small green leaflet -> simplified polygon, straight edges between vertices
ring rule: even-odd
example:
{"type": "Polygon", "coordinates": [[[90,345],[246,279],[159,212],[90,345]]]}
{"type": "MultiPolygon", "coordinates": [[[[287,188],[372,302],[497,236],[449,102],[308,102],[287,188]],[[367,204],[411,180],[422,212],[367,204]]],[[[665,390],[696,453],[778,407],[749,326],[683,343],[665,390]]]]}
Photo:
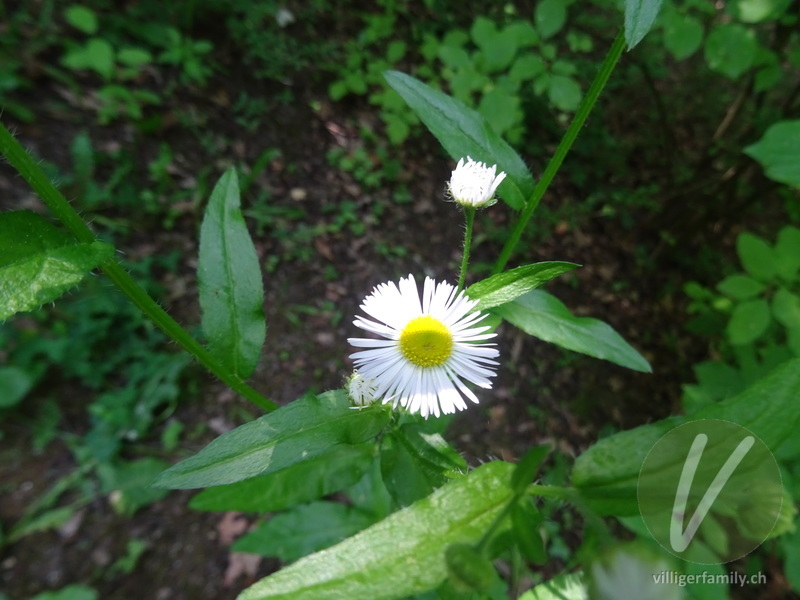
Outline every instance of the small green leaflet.
{"type": "Polygon", "coordinates": [[[506,142],[495,133],[481,115],[457,100],[406,74],[396,71],[386,71],[383,76],[389,84],[403,98],[455,161],[468,155],[474,160],[485,162],[489,165],[497,164],[498,172],[503,171],[508,175],[498,188],[498,196],[516,211],[522,208],[534,190],[534,180],[522,159],[506,142]]]}
{"type": "Polygon", "coordinates": [[[152,485],[174,489],[190,489],[228,484],[280,470],[330,451],[341,445],[356,445],[373,438],[384,428],[391,414],[384,406],[374,405],[360,410],[352,409],[346,394],[341,389],[316,396],[308,395],[256,420],[241,426],[219,437],[196,455],[173,466],[158,477],[152,485]]]}
{"type": "Polygon", "coordinates": [[[0,213],[0,320],[6,319],[17,312],[33,310],[48,302],[52,301],[76,285],[94,269],[113,256],[114,248],[105,242],[79,243],[70,235],[60,230],[38,214],[27,211],[0,213]]]}
{"type": "Polygon", "coordinates": [[[630,50],[640,42],[650,30],[657,17],[662,4],[663,0],[625,0],[625,33],[628,49],[630,50]]]}
{"type": "Polygon", "coordinates": [[[649,363],[617,333],[607,323],[591,318],[574,316],[557,298],[540,290],[533,290],[508,303],[493,308],[492,312],[529,334],[567,349],[610,361],[625,367],[642,372],[652,372],[649,363]]]}
{"type": "Polygon", "coordinates": [[[800,182],[800,119],[791,121],[781,121],[770,126],[760,140],[744,149],[744,153],[760,163],[764,169],[766,176],[781,183],[798,186],[800,182]]]}
{"type": "Polygon", "coordinates": [[[255,584],[240,595],[237,600],[387,600],[403,598],[430,590],[442,583],[447,576],[445,554],[447,547],[458,543],[476,543],[514,496],[509,484],[513,465],[495,460],[476,469],[468,475],[452,481],[429,496],[398,512],[335,546],[304,558],[255,584]]]}
{"type": "Polygon", "coordinates": [[[475,310],[486,310],[510,302],[550,280],[579,266],[573,263],[563,262],[543,262],[520,267],[499,273],[472,285],[466,291],[467,296],[473,300],[480,300],[475,310]]]}
{"type": "Polygon", "coordinates": [[[198,265],[199,300],[202,311],[202,328],[208,339],[210,350],[230,371],[242,378],[248,378],[256,367],[266,335],[266,326],[263,309],[264,295],[260,264],[240,209],[238,180],[235,169],[229,169],[222,176],[212,192],[201,226],[198,265]]]}

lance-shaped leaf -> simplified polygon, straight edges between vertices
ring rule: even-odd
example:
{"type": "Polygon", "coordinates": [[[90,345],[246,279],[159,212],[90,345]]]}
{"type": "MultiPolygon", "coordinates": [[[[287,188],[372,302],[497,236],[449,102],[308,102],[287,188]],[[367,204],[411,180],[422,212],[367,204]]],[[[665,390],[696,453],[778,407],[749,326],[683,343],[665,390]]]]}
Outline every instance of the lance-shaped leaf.
{"type": "Polygon", "coordinates": [[[657,17],[662,4],[663,0],[625,0],[625,33],[627,44],[629,50],[636,46],[645,36],[650,30],[657,17]]]}
{"type": "Polygon", "coordinates": [[[275,472],[251,478],[238,482],[206,489],[191,500],[190,507],[197,510],[217,510],[267,513],[273,512],[311,501],[344,489],[358,482],[369,469],[373,459],[373,444],[364,444],[359,446],[338,446],[332,450],[275,472]]]}
{"type": "MultiPolygon", "coordinates": [[[[800,358],[785,363],[735,397],[713,404],[687,417],[673,417],[604,438],[578,457],[572,475],[572,483],[598,513],[624,516],[638,514],[637,483],[644,460],[651,449],[664,434],[690,419],[716,419],[733,422],[752,431],[774,452],[795,433],[800,425],[800,405],[796,402],[800,394],[800,358]]],[[[683,463],[686,456],[676,456],[676,463],[683,463]]]]}
{"type": "Polygon", "coordinates": [[[467,465],[463,458],[438,434],[428,434],[420,432],[416,427],[408,425],[400,428],[383,438],[381,452],[381,471],[386,488],[397,503],[402,506],[406,506],[428,495],[451,478],[456,477],[466,471],[467,465]]]}
{"type": "Polygon", "coordinates": [[[552,261],[537,263],[523,266],[500,273],[478,282],[469,287],[466,292],[470,299],[479,300],[476,310],[486,310],[510,302],[556,277],[579,266],[573,263],[552,261]]]}
{"type": "Polygon", "coordinates": [[[432,494],[335,546],[304,558],[255,584],[240,595],[239,600],[389,600],[418,594],[438,586],[447,576],[445,549],[453,544],[477,542],[513,497],[509,483],[513,465],[496,461],[480,467],[468,475],[447,484],[432,494]]]}
{"type": "Polygon", "coordinates": [[[497,163],[498,171],[504,171],[507,176],[498,188],[498,194],[510,207],[520,210],[534,190],[534,180],[524,162],[514,150],[492,130],[489,124],[481,115],[458,100],[434,89],[413,77],[397,71],[386,71],[384,76],[389,85],[398,92],[455,161],[467,155],[490,166],[497,163]]]}
{"type": "Polygon", "coordinates": [[[355,445],[375,437],[389,421],[390,414],[384,407],[375,405],[359,410],[352,409],[345,393],[339,390],[317,396],[309,395],[219,437],[196,455],[173,466],[158,477],[152,485],[175,489],[201,488],[232,483],[260,475],[275,472],[327,452],[341,445],[355,445]]]}
{"type": "Polygon", "coordinates": [[[574,316],[557,298],[540,290],[534,290],[519,297],[512,302],[493,308],[493,312],[529,334],[567,349],[610,361],[633,370],[644,372],[651,372],[651,367],[645,359],[606,323],[592,318],[574,316]]]}
{"type": "Polygon", "coordinates": [[[0,213],[0,321],[18,312],[33,310],[48,302],[52,301],[77,284],[96,267],[113,256],[113,246],[104,242],[79,243],[71,236],[53,225],[38,214],[27,211],[0,213]]]}
{"type": "Polygon", "coordinates": [[[202,311],[201,323],[212,353],[232,372],[242,378],[250,376],[256,367],[266,335],[266,327],[263,309],[264,293],[259,261],[240,209],[239,189],[236,171],[231,168],[220,178],[213,191],[206,209],[200,233],[198,268],[199,300],[202,311]]]}

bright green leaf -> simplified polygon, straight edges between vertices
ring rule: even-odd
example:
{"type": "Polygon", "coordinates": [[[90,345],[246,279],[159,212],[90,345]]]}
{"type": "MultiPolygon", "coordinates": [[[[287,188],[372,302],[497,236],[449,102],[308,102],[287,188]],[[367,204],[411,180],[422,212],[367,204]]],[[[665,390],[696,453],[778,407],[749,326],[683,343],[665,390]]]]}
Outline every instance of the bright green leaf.
{"type": "Polygon", "coordinates": [[[726,23],[714,27],[709,34],[705,44],[705,58],[709,68],[731,79],[736,79],[750,69],[753,65],[758,49],[758,44],[752,31],[737,23],[726,23]]]}
{"type": "Polygon", "coordinates": [[[743,345],[752,343],[763,335],[771,322],[771,315],[769,305],[765,299],[756,299],[743,302],[736,305],[726,328],[726,333],[729,341],[735,345],[743,345]]]}
{"type": "Polygon", "coordinates": [[[494,131],[499,135],[507,131],[520,121],[523,117],[520,105],[520,101],[516,94],[511,94],[499,87],[496,87],[491,90],[482,96],[478,108],[480,114],[485,117],[494,131]]]}
{"type": "Polygon", "coordinates": [[[220,179],[212,192],[201,227],[198,266],[199,299],[202,312],[202,328],[208,339],[210,350],[226,367],[241,378],[250,376],[257,365],[266,334],[266,327],[263,310],[264,292],[259,260],[240,209],[238,179],[234,169],[229,169],[220,179]]]}
{"type": "Polygon", "coordinates": [[[776,273],[776,257],[773,249],[768,243],[758,236],[748,233],[742,233],[737,239],[736,246],[737,252],[744,268],[751,276],[763,282],[768,283],[773,279],[776,273]]]}
{"type": "Polygon", "coordinates": [[[232,483],[260,475],[275,472],[327,452],[341,445],[355,445],[374,438],[388,422],[390,413],[382,407],[374,405],[360,410],[353,410],[345,393],[338,389],[318,396],[306,396],[256,420],[241,426],[219,437],[197,454],[175,465],[160,475],[152,485],[175,489],[201,488],[232,483]]]}
{"type": "Polygon", "coordinates": [[[111,245],[101,242],[79,244],[71,236],[57,229],[48,221],[35,213],[23,211],[0,213],[0,321],[5,319],[17,312],[34,310],[43,304],[54,300],[63,293],[76,285],[95,268],[113,256],[114,249],[111,245]]]}
{"type": "Polygon", "coordinates": [[[446,549],[445,556],[449,579],[457,589],[464,589],[476,592],[485,592],[489,590],[497,575],[492,562],[485,557],[470,544],[460,543],[451,545],[446,549]]]}
{"type": "Polygon", "coordinates": [[[728,8],[736,18],[745,23],[757,23],[779,18],[790,5],[793,0],[732,0],[728,4],[728,8]]]}
{"type": "Polygon", "coordinates": [[[701,22],[691,15],[681,14],[674,10],[668,12],[664,20],[664,46],[678,61],[687,58],[696,52],[702,43],[704,30],[701,22]]]}
{"type": "Polygon", "coordinates": [[[120,49],[117,55],[117,59],[120,63],[130,67],[138,68],[153,63],[153,57],[151,53],[141,48],[133,47],[120,49]]]}
{"type": "Polygon", "coordinates": [[[354,507],[332,502],[321,501],[295,507],[286,512],[274,516],[235,542],[231,549],[236,552],[243,552],[278,558],[284,562],[292,562],[311,553],[327,548],[368,527],[375,522],[374,516],[364,511],[354,507]]]}
{"type": "Polygon", "coordinates": [[[447,577],[445,549],[452,544],[477,542],[512,498],[513,493],[508,484],[513,466],[498,460],[480,467],[465,477],[458,478],[406,509],[396,512],[380,522],[333,547],[302,559],[257,583],[242,593],[237,600],[386,600],[414,595],[435,588],[447,577]]]}
{"type": "Polygon", "coordinates": [[[305,460],[278,471],[229,484],[206,489],[191,500],[190,507],[196,510],[216,511],[231,510],[262,513],[273,512],[311,501],[344,489],[358,482],[368,470],[373,460],[371,444],[360,446],[339,446],[326,453],[305,460]]]}
{"type": "Polygon", "coordinates": [[[542,0],[536,4],[534,12],[534,20],[537,29],[543,40],[553,36],[561,30],[566,22],[567,14],[567,3],[563,0],[542,0]]]}
{"type": "Polygon", "coordinates": [[[521,208],[530,196],[534,187],[534,180],[524,162],[514,150],[494,132],[484,118],[461,102],[430,87],[418,80],[398,71],[386,71],[384,76],[389,85],[399,93],[438,140],[455,161],[468,155],[474,160],[498,165],[498,171],[505,171],[507,176],[498,189],[498,194],[508,205],[517,210],[521,208]]]}
{"type": "Polygon", "coordinates": [[[795,280],[800,266],[800,229],[792,226],[785,226],[779,231],[774,248],[776,264],[776,269],[779,276],[788,282],[795,280]]]}
{"type": "Polygon", "coordinates": [[[531,448],[518,463],[512,477],[511,484],[513,489],[518,493],[523,493],[527,487],[531,484],[542,463],[547,457],[551,449],[549,445],[542,445],[531,448]]]}
{"type": "Polygon", "coordinates": [[[91,587],[79,584],[73,584],[64,587],[56,591],[49,591],[38,594],[29,600],[97,600],[99,594],[91,587]]]}
{"type": "Polygon", "coordinates": [[[800,297],[783,288],[777,290],[772,299],[772,313],[776,320],[784,326],[790,329],[800,329],[800,297]]]}
{"type": "Polygon", "coordinates": [[[759,162],[764,169],[766,176],[778,182],[796,186],[800,185],[800,120],[778,122],[769,127],[762,138],[757,142],[745,148],[744,153],[759,162]]]}
{"type": "Polygon", "coordinates": [[[545,564],[548,558],[540,529],[543,517],[535,507],[530,497],[522,497],[513,506],[511,515],[512,525],[512,533],[519,548],[525,557],[536,564],[545,564]]]}
{"type": "Polygon", "coordinates": [[[645,36],[650,30],[659,12],[663,0],[625,0],[625,33],[627,44],[629,50],[636,46],[645,36]]]}
{"type": "Polygon", "coordinates": [[[638,514],[637,485],[640,470],[649,451],[664,434],[688,420],[715,419],[733,422],[750,430],[774,452],[800,427],[800,406],[797,402],[800,392],[800,359],[793,359],[778,367],[737,396],[712,404],[688,417],[673,417],[604,438],[591,447],[576,460],[572,475],[572,483],[598,513],[625,516],[638,514]]]}
{"type": "Polygon", "coordinates": [[[549,78],[548,93],[548,98],[557,109],[567,112],[574,112],[579,106],[582,96],[582,92],[579,84],[574,78],[567,76],[554,74],[549,78]]]}
{"type": "Polygon", "coordinates": [[[642,372],[652,372],[649,363],[606,323],[595,319],[575,316],[556,298],[540,290],[534,290],[521,296],[512,302],[493,308],[493,312],[529,334],[567,349],[610,361],[625,367],[642,372]]]}
{"type": "Polygon", "coordinates": [[[65,10],[64,15],[66,21],[75,28],[89,35],[95,34],[98,30],[98,22],[97,17],[94,11],[84,6],[78,5],[71,5],[65,10]]]}
{"type": "Polygon", "coordinates": [[[759,295],[766,289],[765,285],[756,280],[744,275],[737,274],[729,276],[724,279],[717,285],[717,289],[725,295],[735,300],[747,300],[759,295]]]}
{"type": "Polygon", "coordinates": [[[104,39],[100,38],[92,38],[86,42],[84,46],[77,47],[67,53],[62,59],[62,63],[69,68],[76,70],[90,69],[95,71],[107,80],[111,79],[114,73],[114,51],[110,44],[104,39]]]}

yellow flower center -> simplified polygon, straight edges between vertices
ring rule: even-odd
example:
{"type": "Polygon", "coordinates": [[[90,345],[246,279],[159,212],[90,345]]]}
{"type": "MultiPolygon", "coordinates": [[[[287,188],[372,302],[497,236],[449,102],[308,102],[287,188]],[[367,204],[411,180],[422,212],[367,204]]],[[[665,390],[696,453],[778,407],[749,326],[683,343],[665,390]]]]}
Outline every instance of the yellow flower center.
{"type": "Polygon", "coordinates": [[[410,321],[401,332],[399,342],[402,353],[412,363],[421,367],[434,367],[442,364],[452,355],[453,339],[451,333],[443,323],[437,319],[430,316],[420,316],[410,321]]]}

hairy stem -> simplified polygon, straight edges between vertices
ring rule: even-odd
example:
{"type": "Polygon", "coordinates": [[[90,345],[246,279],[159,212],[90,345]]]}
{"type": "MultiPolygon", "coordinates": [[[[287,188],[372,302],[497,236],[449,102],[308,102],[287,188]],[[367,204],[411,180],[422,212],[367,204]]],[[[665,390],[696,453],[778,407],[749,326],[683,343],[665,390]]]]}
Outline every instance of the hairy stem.
{"type": "Polygon", "coordinates": [[[472,237],[474,221],[476,210],[474,207],[466,206],[464,208],[466,222],[464,248],[461,266],[458,283],[457,292],[463,290],[464,286],[471,248],[472,237]]]}
{"type": "MultiPolygon", "coordinates": [[[[241,378],[225,369],[219,361],[156,303],[116,260],[111,259],[99,267],[119,289],[157,326],[168,336],[175,341],[207,369],[237,393],[267,411],[275,410],[278,406],[263,396],[244,382],[241,378]]],[[[31,157],[14,138],[4,125],[0,122],[0,152],[28,183],[60,221],[74,236],[80,243],[91,243],[97,239],[85,222],[54,185],[50,181],[31,157]]]]}

